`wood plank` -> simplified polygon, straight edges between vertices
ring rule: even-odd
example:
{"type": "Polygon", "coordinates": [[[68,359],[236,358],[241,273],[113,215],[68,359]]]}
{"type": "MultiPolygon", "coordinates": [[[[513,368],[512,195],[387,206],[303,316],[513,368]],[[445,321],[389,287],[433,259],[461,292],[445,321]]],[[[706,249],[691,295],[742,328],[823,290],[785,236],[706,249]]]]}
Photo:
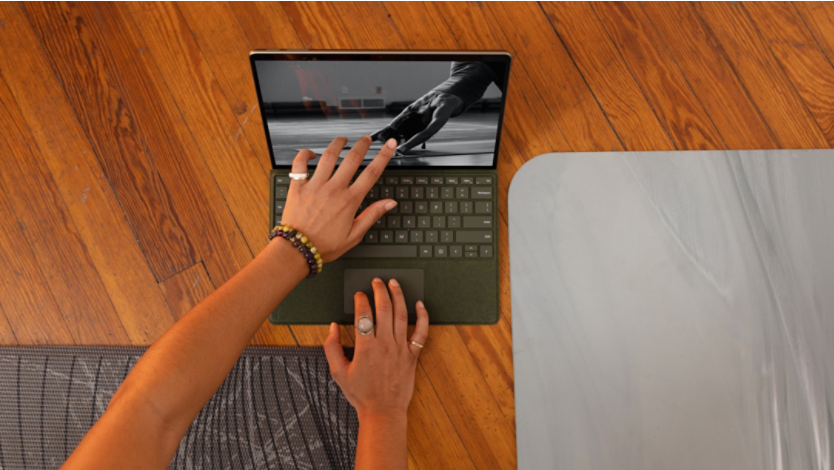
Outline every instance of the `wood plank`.
{"type": "Polygon", "coordinates": [[[709,117],[678,66],[643,10],[638,3],[622,2],[600,2],[592,4],[593,8],[631,73],[675,145],[677,149],[694,150],[721,149],[726,147],[722,137],[709,117]]]}
{"type": "Polygon", "coordinates": [[[4,194],[0,191],[0,291],[4,293],[0,298],[0,308],[6,313],[5,317],[19,343],[26,345],[62,344],[71,345],[75,342],[52,295],[8,201],[4,194]]]}
{"type": "Polygon", "coordinates": [[[67,3],[32,3],[25,6],[28,17],[38,35],[56,73],[101,164],[115,194],[157,279],[165,279],[195,263],[195,252],[172,208],[168,192],[160,178],[152,157],[148,154],[145,139],[137,127],[137,117],[118,88],[119,74],[115,72],[107,53],[107,40],[103,40],[89,18],[83,18],[76,7],[67,3]]]}
{"type": "Polygon", "coordinates": [[[289,18],[279,2],[231,2],[229,6],[236,16],[243,31],[254,49],[302,49],[306,48],[295,31],[289,18]]]}
{"type": "Polygon", "coordinates": [[[794,7],[788,2],[757,3],[752,2],[744,7],[761,33],[783,70],[794,86],[825,136],[829,144],[834,144],[834,68],[794,7]]]}
{"type": "Polygon", "coordinates": [[[182,12],[202,51],[225,95],[243,130],[241,137],[245,135],[266,172],[272,169],[262,120],[249,62],[249,53],[254,49],[238,23],[230,20],[236,17],[227,2],[179,2],[178,6],[182,12]]]}
{"type": "Polygon", "coordinates": [[[280,2],[305,49],[340,49],[349,35],[340,18],[331,3],[319,2],[280,2]]]}
{"type": "Polygon", "coordinates": [[[0,307],[0,346],[15,346],[19,345],[19,344],[9,323],[1,306],[0,307]]]}
{"type": "MultiPolygon", "coordinates": [[[[4,81],[0,80],[0,127],[6,130],[0,137],[0,153],[5,157],[0,172],[0,181],[5,188],[9,203],[14,212],[46,284],[74,343],[83,345],[126,344],[129,340],[87,249],[82,240],[28,126],[4,81]]],[[[39,315],[26,315],[26,322],[41,323],[39,315]]],[[[15,316],[16,312],[8,308],[7,316],[15,316]]],[[[29,341],[21,337],[24,343],[29,341]]]]}
{"type": "Polygon", "coordinates": [[[6,3],[0,5],[0,17],[6,25],[0,29],[0,69],[13,95],[54,179],[82,240],[86,246],[132,344],[141,345],[149,344],[158,337],[173,323],[173,317],[156,286],[155,279],[113,194],[91,147],[49,64],[37,39],[17,5],[6,3]]]}
{"type": "Polygon", "coordinates": [[[813,117],[780,67],[767,45],[750,19],[744,12],[741,5],[708,2],[693,4],[696,12],[720,43],[726,55],[751,98],[778,139],[783,148],[828,148],[828,142],[813,117]]]}
{"type": "Polygon", "coordinates": [[[159,283],[159,287],[176,319],[179,320],[193,308],[212,293],[214,292],[215,288],[210,277],[202,263],[199,263],[159,283]]]}
{"type": "Polygon", "coordinates": [[[834,8],[829,2],[815,1],[810,1],[806,2],[791,2],[799,14],[802,20],[812,33],[816,42],[825,54],[827,59],[830,63],[834,63],[834,8]]]}
{"type": "MultiPolygon", "coordinates": [[[[673,144],[634,78],[588,2],[541,2],[542,8],[575,65],[627,150],[668,150],[675,148],[673,144]]],[[[562,46],[558,41],[554,41],[552,48],[558,50],[562,46]]]]}
{"type": "Polygon", "coordinates": [[[702,23],[689,4],[680,2],[651,3],[640,4],[658,34],[660,41],[665,44],[696,95],[730,149],[778,148],[780,144],[764,120],[713,36],[702,23]]]}

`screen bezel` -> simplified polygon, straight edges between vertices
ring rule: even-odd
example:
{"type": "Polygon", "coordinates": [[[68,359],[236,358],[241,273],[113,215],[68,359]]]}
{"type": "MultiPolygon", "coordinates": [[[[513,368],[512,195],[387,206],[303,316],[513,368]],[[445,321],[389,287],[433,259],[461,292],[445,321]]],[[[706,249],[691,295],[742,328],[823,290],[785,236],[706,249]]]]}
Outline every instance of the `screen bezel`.
{"type": "MultiPolygon", "coordinates": [[[[269,153],[270,162],[273,169],[289,169],[292,165],[277,165],[275,159],[266,117],[263,111],[263,101],[256,66],[256,62],[283,61],[315,61],[319,60],[334,61],[483,61],[487,60],[504,62],[507,68],[501,101],[493,160],[491,166],[446,166],[428,167],[434,169],[496,169],[498,158],[509,83],[511,60],[511,54],[505,51],[307,51],[257,50],[250,53],[250,63],[263,125],[269,153]]],[[[427,166],[397,166],[397,170],[426,170],[427,166]]]]}

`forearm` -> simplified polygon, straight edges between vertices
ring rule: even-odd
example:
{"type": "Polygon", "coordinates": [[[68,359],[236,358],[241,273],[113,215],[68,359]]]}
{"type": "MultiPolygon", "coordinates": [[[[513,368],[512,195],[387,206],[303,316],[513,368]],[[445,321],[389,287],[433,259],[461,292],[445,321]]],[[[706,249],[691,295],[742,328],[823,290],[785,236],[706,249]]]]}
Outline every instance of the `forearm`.
{"type": "Polygon", "coordinates": [[[360,423],[355,466],[356,470],[372,470],[381,469],[398,470],[407,468],[407,422],[406,413],[394,416],[359,416],[360,423]]]}

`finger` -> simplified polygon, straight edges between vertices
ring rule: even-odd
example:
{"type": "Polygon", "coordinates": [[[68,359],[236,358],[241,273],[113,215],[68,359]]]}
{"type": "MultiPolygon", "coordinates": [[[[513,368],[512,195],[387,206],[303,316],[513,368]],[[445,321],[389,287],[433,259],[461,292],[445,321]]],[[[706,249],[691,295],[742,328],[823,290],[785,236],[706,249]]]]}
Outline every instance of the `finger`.
{"type": "Polygon", "coordinates": [[[331,374],[338,384],[350,363],[344,354],[344,351],[340,342],[340,329],[336,323],[331,323],[328,335],[323,344],[324,351],[328,362],[331,374]]]}
{"type": "Polygon", "coordinates": [[[408,317],[406,303],[401,287],[396,279],[389,280],[389,286],[393,308],[393,332],[395,341],[401,344],[406,341],[407,335],[408,317]]]}
{"type": "Polygon", "coordinates": [[[359,139],[341,163],[331,179],[341,185],[347,186],[364,159],[368,149],[372,142],[371,138],[366,135],[359,139]]]}
{"type": "MultiPolygon", "coordinates": [[[[429,328],[429,322],[428,313],[422,301],[417,301],[416,306],[417,318],[415,328],[410,340],[422,345],[425,345],[428,336],[429,328]]],[[[414,356],[416,358],[423,349],[409,342],[409,348],[414,356]]]]}
{"type": "Polygon", "coordinates": [[[346,137],[337,137],[330,143],[323,153],[319,161],[311,181],[319,185],[329,180],[343,148],[347,144],[348,140],[346,137]]]}
{"type": "MultiPolygon", "coordinates": [[[[315,153],[308,149],[302,149],[296,156],[293,161],[291,173],[308,173],[308,162],[316,157],[315,153]]],[[[298,187],[306,183],[306,180],[297,180],[293,179],[290,183],[290,188],[298,187]]]]}
{"type": "Polygon", "coordinates": [[[384,199],[376,202],[372,204],[356,217],[347,239],[358,243],[358,242],[377,220],[384,216],[386,212],[396,207],[397,202],[391,199],[384,199]]]}
{"type": "Polygon", "coordinates": [[[376,338],[385,341],[393,341],[392,310],[392,306],[388,290],[384,282],[380,278],[375,278],[372,283],[374,292],[376,317],[376,338]]]}
{"type": "MultiPolygon", "coordinates": [[[[354,295],[355,317],[354,326],[357,326],[359,321],[363,316],[367,316],[373,322],[373,315],[368,298],[363,292],[358,292],[354,295]]],[[[357,329],[355,337],[355,345],[357,353],[363,349],[369,346],[371,341],[374,337],[373,331],[369,334],[363,335],[357,329]]]]}
{"type": "Polygon", "coordinates": [[[378,153],[371,163],[363,170],[351,186],[351,191],[358,196],[363,197],[368,193],[373,185],[378,181],[394,152],[397,144],[395,139],[389,139],[378,153]]]}

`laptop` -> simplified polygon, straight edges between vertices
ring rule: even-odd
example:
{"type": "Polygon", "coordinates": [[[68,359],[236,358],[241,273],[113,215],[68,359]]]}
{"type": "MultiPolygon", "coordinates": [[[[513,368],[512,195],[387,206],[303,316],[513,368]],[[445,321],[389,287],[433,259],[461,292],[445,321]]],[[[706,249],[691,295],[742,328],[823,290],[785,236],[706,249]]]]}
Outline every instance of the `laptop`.
{"type": "MultiPolygon", "coordinates": [[[[415,319],[415,301],[424,300],[432,324],[490,324],[498,321],[498,256],[497,163],[511,58],[507,52],[255,51],[249,55],[273,169],[270,174],[271,198],[269,229],[280,223],[290,181],[288,176],[294,156],[305,147],[320,155],[335,136],[346,136],[350,141],[340,157],[344,157],[360,136],[369,135],[375,139],[362,166],[370,162],[388,138],[398,139],[398,151],[359,209],[381,198],[394,198],[399,204],[374,224],[361,243],[334,262],[328,263],[317,277],[302,281],[269,317],[272,324],[353,324],[355,292],[364,291],[372,301],[371,279],[397,279],[403,288],[411,324],[415,319]]],[[[309,163],[309,172],[314,171],[318,157],[309,163]]]]}

